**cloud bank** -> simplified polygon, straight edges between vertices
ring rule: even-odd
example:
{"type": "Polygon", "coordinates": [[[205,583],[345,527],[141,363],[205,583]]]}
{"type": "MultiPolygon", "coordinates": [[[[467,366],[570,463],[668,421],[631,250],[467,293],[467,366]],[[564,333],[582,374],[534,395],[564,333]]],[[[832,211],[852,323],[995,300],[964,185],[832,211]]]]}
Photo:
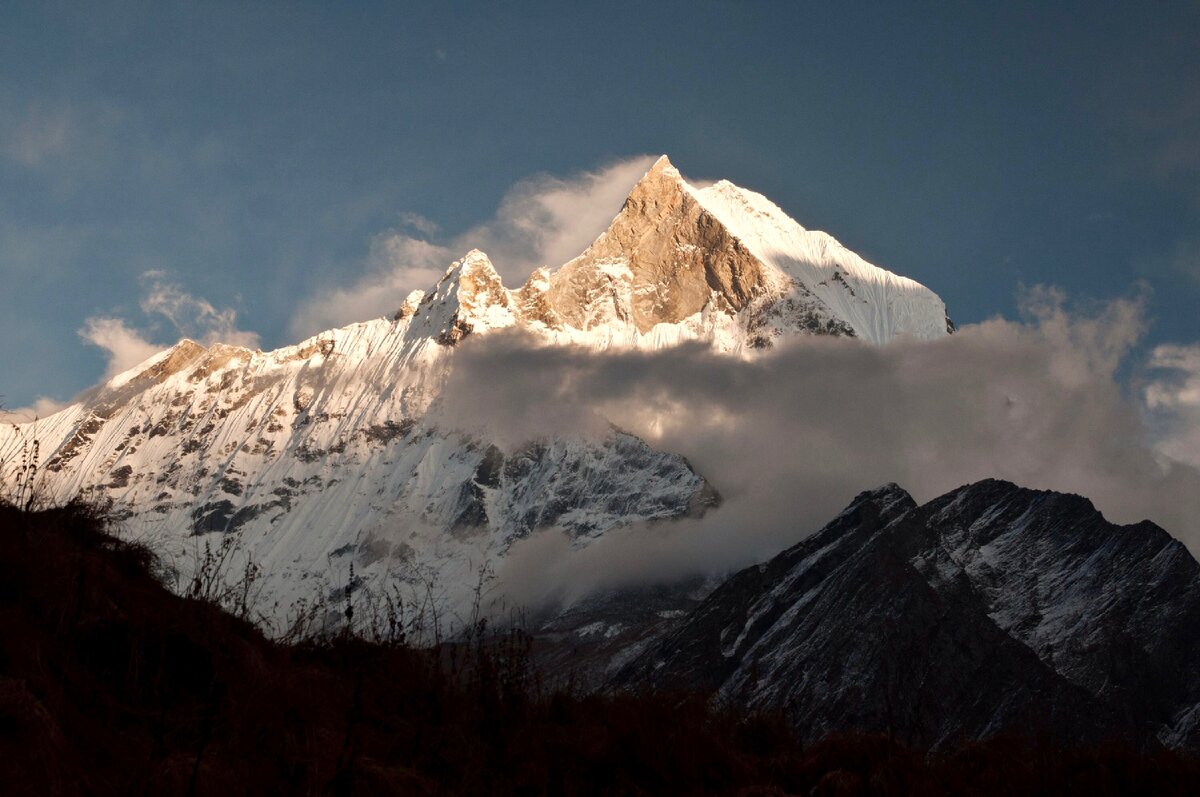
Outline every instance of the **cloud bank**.
{"type": "Polygon", "coordinates": [[[651,155],[620,160],[600,169],[565,178],[542,175],[520,181],[506,194],[493,218],[456,236],[439,236],[437,226],[417,214],[402,214],[400,226],[373,237],[364,275],[350,287],[333,289],[306,302],[291,320],[290,330],[298,337],[395,312],[409,292],[431,288],[450,264],[475,247],[487,253],[509,288],[521,285],[534,269],[546,264],[554,268],[581,253],[610,223],[631,188],[653,163],[651,155]]]}
{"type": "MultiPolygon", "coordinates": [[[[823,526],[861,490],[896,481],[922,502],[968,482],[995,476],[1029,487],[1081,493],[1117,523],[1150,518],[1200,551],[1200,470],[1163,456],[1137,405],[1117,382],[1118,367],[1145,330],[1142,299],[1124,299],[1087,312],[1068,312],[1059,293],[1039,289],[1026,296],[1024,321],[991,320],[932,343],[900,341],[881,348],[846,339],[801,338],[747,362],[714,353],[700,343],[662,351],[600,354],[576,349],[540,347],[532,340],[505,333],[466,340],[437,411],[438,423],[474,430],[503,430],[502,442],[510,446],[543,434],[596,434],[610,421],[663,449],[681,453],[723,493],[725,504],[701,519],[614,532],[582,550],[548,533],[518,543],[500,575],[509,597],[526,604],[575,598],[594,590],[700,574],[718,574],[766,559],[823,526]]],[[[1192,368],[1189,379],[1200,379],[1196,350],[1160,352],[1164,365],[1192,368]]],[[[1170,395],[1196,409],[1195,381],[1170,395]]]]}

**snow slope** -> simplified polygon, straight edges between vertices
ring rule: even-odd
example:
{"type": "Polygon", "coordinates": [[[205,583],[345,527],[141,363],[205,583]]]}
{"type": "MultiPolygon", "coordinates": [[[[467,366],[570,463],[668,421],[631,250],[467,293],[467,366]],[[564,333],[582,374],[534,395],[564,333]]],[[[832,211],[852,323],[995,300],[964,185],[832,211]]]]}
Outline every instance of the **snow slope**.
{"type": "Polygon", "coordinates": [[[941,337],[950,331],[945,305],[937,295],[923,285],[870,264],[826,233],[805,229],[764,196],[738,187],[727,181],[699,190],[687,185],[687,190],[761,261],[775,268],[793,282],[797,291],[803,286],[838,318],[846,322],[857,336],[875,343],[885,343],[899,336],[927,339],[941,337]]]}
{"type": "Polygon", "coordinates": [[[641,441],[615,431],[603,440],[541,440],[510,452],[460,432],[434,428],[426,422],[464,337],[519,326],[551,343],[595,348],[671,346],[685,340],[705,340],[721,351],[745,355],[792,334],[854,335],[881,344],[902,335],[931,339],[949,333],[943,304],[929,289],[866,263],[825,234],[806,231],[762,196],[722,183],[701,190],[688,185],[664,156],[639,182],[608,229],[583,254],[555,270],[539,268],[519,290],[506,288],[486,254],[475,249],[449,267],[436,286],[409,294],[394,317],[353,324],[268,353],[186,340],[84,394],[70,407],[37,423],[0,426],[0,462],[11,487],[14,468],[36,439],[40,457],[39,492],[57,502],[79,495],[112,502],[130,534],[153,537],[175,564],[184,590],[204,551],[235,535],[238,553],[222,565],[232,573],[249,558],[263,568],[262,601],[267,619],[281,628],[293,606],[337,594],[351,579],[370,586],[395,578],[425,580],[435,573],[450,607],[459,606],[486,564],[498,560],[514,540],[538,528],[559,529],[581,545],[612,527],[695,514],[716,503],[716,492],[680,457],[652,450],[641,441]]]}

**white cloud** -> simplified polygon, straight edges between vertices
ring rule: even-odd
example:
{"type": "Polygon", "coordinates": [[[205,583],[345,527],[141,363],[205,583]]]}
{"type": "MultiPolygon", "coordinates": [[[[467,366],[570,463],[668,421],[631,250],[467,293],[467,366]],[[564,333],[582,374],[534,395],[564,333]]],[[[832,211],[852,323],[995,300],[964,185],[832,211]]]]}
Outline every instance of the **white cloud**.
{"type": "Polygon", "coordinates": [[[1099,374],[1112,375],[1136,341],[1145,334],[1147,327],[1145,317],[1149,288],[1140,284],[1136,297],[1106,303],[1094,308],[1092,313],[1068,312],[1065,293],[1057,288],[1039,285],[1023,290],[1018,297],[1019,312],[1051,345],[1056,355],[1051,362],[1054,377],[1072,385],[1083,383],[1099,374]]]}
{"type": "Polygon", "coordinates": [[[61,402],[49,397],[42,396],[37,398],[30,406],[8,410],[0,409],[0,422],[9,423],[25,423],[50,416],[71,405],[67,402],[61,402]]]}
{"type": "Polygon", "coordinates": [[[106,380],[143,362],[162,350],[163,346],[154,344],[145,339],[141,333],[129,327],[123,319],[111,317],[92,317],[86,320],[85,326],[77,332],[85,340],[107,352],[108,362],[104,376],[106,380]]]}
{"type": "Polygon", "coordinates": [[[237,329],[237,312],[234,308],[217,309],[208,301],[185,292],[178,284],[168,281],[166,273],[161,271],[149,271],[143,274],[144,294],[140,305],[143,313],[162,315],[182,335],[196,340],[207,345],[218,342],[254,349],[260,344],[257,333],[237,329]]]}
{"type": "Polygon", "coordinates": [[[1200,344],[1186,345],[1160,345],[1152,351],[1149,364],[1153,375],[1143,388],[1143,398],[1157,437],[1156,447],[1164,455],[1175,461],[1200,467],[1200,344]]]}
{"type": "Polygon", "coordinates": [[[290,325],[294,336],[306,336],[326,329],[393,313],[411,290],[430,288],[452,262],[474,247],[486,251],[509,288],[521,285],[534,269],[544,264],[555,268],[583,251],[609,224],[632,187],[654,162],[651,156],[637,156],[567,178],[539,175],[520,181],[507,192],[493,218],[460,234],[442,239],[435,238],[437,226],[418,214],[402,214],[400,228],[383,232],[372,240],[365,274],[348,287],[328,290],[306,302],[294,316],[290,325]]]}

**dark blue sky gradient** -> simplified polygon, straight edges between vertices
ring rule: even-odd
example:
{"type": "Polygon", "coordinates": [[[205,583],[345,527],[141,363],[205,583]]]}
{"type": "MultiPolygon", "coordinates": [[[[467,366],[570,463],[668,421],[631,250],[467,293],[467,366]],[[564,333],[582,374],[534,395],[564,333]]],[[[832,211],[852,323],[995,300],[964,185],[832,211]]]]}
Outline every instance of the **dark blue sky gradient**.
{"type": "Polygon", "coordinates": [[[7,406],[22,406],[42,394],[64,399],[100,378],[105,357],[76,334],[89,316],[119,315],[169,343],[175,333],[138,314],[139,276],[148,269],[165,269],[188,291],[239,311],[239,324],[261,334],[264,348],[289,343],[288,322],[300,302],[361,275],[371,238],[414,211],[456,234],[491,216],[508,187],[535,172],[568,175],[636,154],[667,152],[685,175],[732,180],[769,196],[805,226],[827,230],[868,259],[923,282],[941,295],[960,324],[1015,313],[1019,285],[1054,284],[1078,299],[1106,299],[1150,288],[1151,342],[1200,340],[1200,4],[1108,3],[665,3],[460,3],[204,4],[134,3],[17,3],[0,6],[0,292],[0,392],[7,406]]]}

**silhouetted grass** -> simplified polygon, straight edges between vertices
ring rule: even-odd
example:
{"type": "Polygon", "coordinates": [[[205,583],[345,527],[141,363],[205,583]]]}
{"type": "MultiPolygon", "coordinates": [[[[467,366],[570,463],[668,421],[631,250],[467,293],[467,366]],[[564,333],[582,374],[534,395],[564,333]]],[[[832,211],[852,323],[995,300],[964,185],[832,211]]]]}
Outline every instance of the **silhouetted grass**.
{"type": "Polygon", "coordinates": [[[266,639],[254,626],[201,599],[176,596],[157,583],[152,552],[109,535],[97,510],[77,504],[34,512],[0,504],[0,793],[40,795],[435,794],[761,794],[1194,794],[1200,779],[1198,759],[1166,751],[1146,756],[1118,747],[1067,751],[1011,738],[930,756],[876,737],[845,736],[803,749],[780,716],[743,717],[713,710],[702,695],[641,694],[583,695],[545,690],[530,664],[529,639],[519,633],[476,636],[471,642],[432,650],[343,636],[288,645],[266,639]]]}

